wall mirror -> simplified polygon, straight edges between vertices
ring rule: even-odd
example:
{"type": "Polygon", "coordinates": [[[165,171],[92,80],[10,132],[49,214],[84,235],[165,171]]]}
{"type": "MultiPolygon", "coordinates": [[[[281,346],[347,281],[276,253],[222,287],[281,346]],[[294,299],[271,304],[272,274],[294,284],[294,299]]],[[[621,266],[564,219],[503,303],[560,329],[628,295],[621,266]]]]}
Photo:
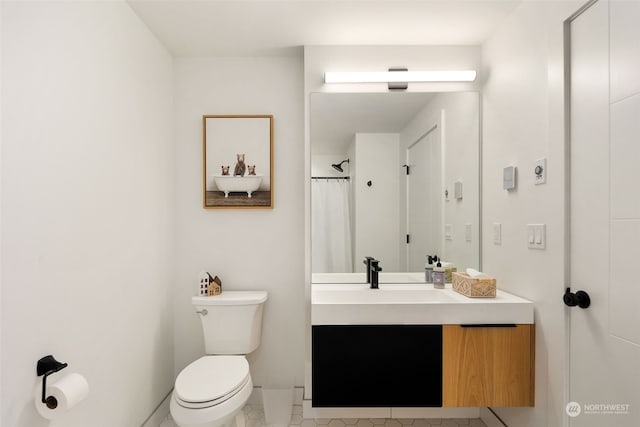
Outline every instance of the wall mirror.
{"type": "Polygon", "coordinates": [[[480,163],[479,94],[474,92],[411,93],[312,93],[310,99],[311,189],[312,279],[314,283],[364,281],[364,257],[371,256],[381,261],[380,265],[391,280],[423,281],[426,255],[436,255],[462,272],[467,268],[480,269],[480,163]]]}
{"type": "Polygon", "coordinates": [[[203,208],[273,208],[273,115],[203,115],[203,208]]]}

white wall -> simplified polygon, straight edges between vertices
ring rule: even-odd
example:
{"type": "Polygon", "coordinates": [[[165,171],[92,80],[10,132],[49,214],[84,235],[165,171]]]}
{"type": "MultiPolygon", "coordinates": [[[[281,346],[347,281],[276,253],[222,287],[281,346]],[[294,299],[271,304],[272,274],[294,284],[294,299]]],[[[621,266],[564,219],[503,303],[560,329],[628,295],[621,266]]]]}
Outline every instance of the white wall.
{"type": "MultiPolygon", "coordinates": [[[[2,101],[4,98],[3,86],[4,62],[4,57],[3,53],[4,47],[4,37],[2,29],[4,27],[0,27],[0,201],[2,201],[3,189],[3,184],[2,177],[3,177],[2,156],[4,141],[4,135],[2,107],[2,101]]],[[[3,254],[2,250],[3,232],[3,213],[0,207],[0,402],[2,398],[1,384],[3,384],[4,374],[3,366],[4,352],[3,350],[4,346],[1,335],[2,319],[2,314],[3,274],[3,254]]],[[[0,23],[3,23],[4,8],[1,2],[0,5],[0,23]]],[[[0,403],[0,421],[2,416],[2,406],[0,403]]]]}
{"type": "Polygon", "coordinates": [[[398,195],[399,181],[398,164],[399,134],[357,133],[354,140],[355,154],[350,161],[354,163],[356,173],[351,174],[354,204],[354,247],[353,272],[364,272],[366,268],[362,261],[367,256],[372,256],[380,261],[380,267],[387,272],[399,271],[399,254],[397,242],[400,238],[399,221],[399,199],[398,195]],[[368,187],[367,182],[371,181],[372,185],[368,187]]]}
{"type": "MultiPolygon", "coordinates": [[[[467,267],[478,268],[480,247],[479,242],[479,156],[480,152],[479,129],[479,94],[475,92],[439,93],[415,116],[411,119],[400,134],[400,158],[405,159],[407,147],[419,140],[433,125],[439,126],[443,145],[443,186],[449,190],[449,200],[445,202],[441,192],[443,204],[444,223],[451,224],[453,228],[453,240],[443,241],[437,254],[448,262],[452,262],[463,272],[467,267]],[[453,183],[458,180],[463,183],[463,200],[456,200],[453,196],[453,183]],[[472,224],[472,239],[469,243],[465,238],[465,224],[472,224]]],[[[406,231],[406,179],[400,178],[400,229],[406,231]]],[[[401,264],[406,262],[404,242],[401,246],[401,264]]],[[[440,234],[444,236],[444,228],[440,234]]]]}
{"type": "Polygon", "coordinates": [[[174,154],[176,171],[175,206],[175,280],[173,293],[175,316],[175,374],[204,353],[203,337],[199,320],[191,304],[191,297],[196,294],[198,273],[203,269],[223,280],[223,290],[263,289],[270,293],[264,310],[262,344],[249,358],[254,384],[258,386],[289,385],[303,385],[305,323],[303,273],[304,209],[303,80],[302,59],[298,57],[255,57],[251,58],[179,58],[175,60],[175,123],[176,141],[174,154]],[[274,114],[274,209],[202,210],[201,126],[202,114],[274,114]]]}
{"type": "Polygon", "coordinates": [[[132,426],[142,424],[171,389],[173,380],[173,347],[170,285],[172,272],[170,254],[172,198],[172,65],[170,56],[124,2],[2,2],[2,260],[2,350],[1,425],[16,427],[35,427],[49,424],[35,412],[33,397],[36,361],[49,353],[70,365],[62,373],[76,371],[86,376],[91,389],[88,399],[51,426],[132,426]]]}
{"type": "Polygon", "coordinates": [[[312,156],[311,161],[311,176],[318,177],[331,177],[348,176],[349,174],[351,163],[343,163],[342,167],[345,172],[339,172],[330,165],[337,164],[350,157],[345,153],[343,154],[317,154],[312,156]]]}
{"type": "Polygon", "coordinates": [[[534,301],[536,329],[536,391],[534,408],[494,408],[507,425],[522,427],[559,426],[563,424],[565,401],[563,386],[565,376],[564,331],[564,310],[561,297],[564,290],[564,178],[564,142],[562,22],[578,9],[581,2],[524,2],[503,23],[483,46],[483,204],[483,270],[497,278],[498,287],[534,301]],[[547,223],[547,250],[527,250],[526,227],[528,223],[547,223]],[[502,189],[502,169],[510,164],[518,167],[518,182],[516,191],[508,192],[502,189]],[[547,157],[547,185],[533,185],[534,161],[547,157]],[[493,244],[492,223],[502,223],[502,245],[493,244]]]}

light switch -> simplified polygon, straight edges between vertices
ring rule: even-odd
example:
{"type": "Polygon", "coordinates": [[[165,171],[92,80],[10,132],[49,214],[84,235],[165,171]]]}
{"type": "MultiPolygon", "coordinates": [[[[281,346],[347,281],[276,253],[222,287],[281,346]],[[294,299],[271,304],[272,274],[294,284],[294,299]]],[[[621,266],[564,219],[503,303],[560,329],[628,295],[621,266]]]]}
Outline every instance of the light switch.
{"type": "Polygon", "coordinates": [[[501,223],[493,223],[493,243],[496,245],[501,245],[501,223]]]}
{"type": "Polygon", "coordinates": [[[472,240],[472,224],[468,223],[466,223],[465,226],[465,238],[466,242],[471,242],[472,240]]]}
{"type": "Polygon", "coordinates": [[[546,224],[528,224],[527,228],[528,248],[535,249],[546,249],[546,224]]]}
{"type": "Polygon", "coordinates": [[[454,195],[455,199],[460,200],[463,198],[462,190],[463,191],[462,183],[461,181],[457,181],[455,182],[454,183],[454,195]]]}
{"type": "Polygon", "coordinates": [[[503,169],[503,189],[510,191],[511,190],[515,189],[516,185],[516,174],[517,174],[515,166],[508,166],[503,169]]]}
{"type": "Polygon", "coordinates": [[[445,224],[445,240],[453,240],[453,228],[452,224],[445,224]]]}

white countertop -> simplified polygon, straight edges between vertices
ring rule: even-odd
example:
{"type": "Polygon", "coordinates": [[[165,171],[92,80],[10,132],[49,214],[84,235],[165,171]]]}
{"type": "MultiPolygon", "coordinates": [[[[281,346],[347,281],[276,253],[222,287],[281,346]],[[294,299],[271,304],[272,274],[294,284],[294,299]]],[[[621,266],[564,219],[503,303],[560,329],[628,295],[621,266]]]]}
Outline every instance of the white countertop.
{"type": "Polygon", "coordinates": [[[533,302],[497,289],[496,298],[470,298],[455,292],[448,283],[445,289],[434,289],[432,284],[380,284],[378,289],[370,289],[368,284],[339,283],[329,284],[321,284],[313,283],[312,288],[312,310],[311,317],[312,325],[402,324],[502,324],[506,323],[525,324],[533,324],[533,302]]]}

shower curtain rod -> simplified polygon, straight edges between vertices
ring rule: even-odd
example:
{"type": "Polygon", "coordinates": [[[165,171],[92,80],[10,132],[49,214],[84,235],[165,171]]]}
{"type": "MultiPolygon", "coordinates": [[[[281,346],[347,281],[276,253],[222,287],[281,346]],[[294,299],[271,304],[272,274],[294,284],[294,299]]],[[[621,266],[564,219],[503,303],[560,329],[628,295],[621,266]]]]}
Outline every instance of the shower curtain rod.
{"type": "Polygon", "coordinates": [[[343,177],[319,177],[313,176],[312,179],[342,179],[349,180],[350,178],[349,176],[343,177]]]}

